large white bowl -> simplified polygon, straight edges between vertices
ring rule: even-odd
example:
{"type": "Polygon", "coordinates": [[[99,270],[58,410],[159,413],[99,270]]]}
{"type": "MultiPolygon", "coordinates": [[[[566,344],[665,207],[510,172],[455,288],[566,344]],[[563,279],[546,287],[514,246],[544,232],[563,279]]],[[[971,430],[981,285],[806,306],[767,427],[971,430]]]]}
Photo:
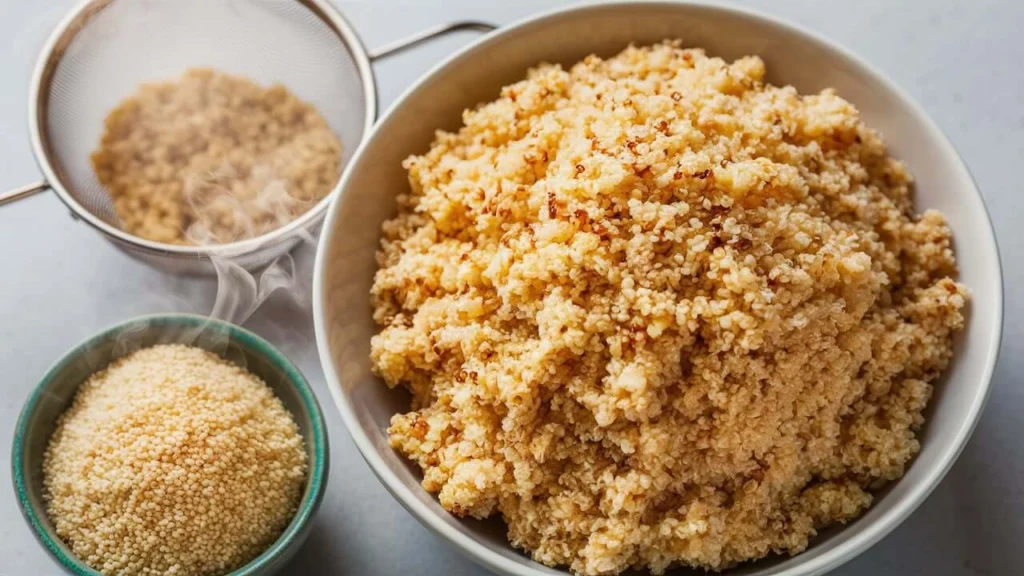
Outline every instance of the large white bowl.
{"type": "Polygon", "coordinates": [[[425,152],[436,129],[458,128],[463,109],[496,98],[500,87],[523,77],[527,68],[543,61],[571,64],[590,54],[612,55],[631,43],[644,44],[674,37],[728,59],[756,53],[765,59],[771,83],[792,85],[805,94],[832,86],[859,108],[867,124],[882,131],[894,155],[906,162],[917,180],[916,208],[936,208],[946,214],[954,234],[962,280],[972,291],[966,329],[957,340],[955,359],[937,386],[922,434],[922,450],[903,478],[884,491],[865,515],[843,528],[822,533],[807,551],[794,557],[769,559],[735,570],[736,574],[818,575],[836,567],[880,540],[920,505],[948,471],[975,427],[986,399],[1000,341],[1002,317],[1002,278],[995,239],[982,198],[958,154],[916,103],[855,55],[806,30],[747,10],[702,3],[648,2],[640,3],[598,3],[547,13],[497,30],[444,61],[413,86],[398,100],[355,154],[328,213],[316,261],[314,307],[317,342],[329,388],[358,449],[389,491],[419,520],[476,561],[496,572],[516,575],[563,574],[533,562],[510,547],[498,522],[461,521],[448,513],[420,485],[418,472],[389,447],[385,431],[392,414],[409,409],[406,394],[389,390],[370,372],[369,339],[375,333],[368,302],[381,223],[395,213],[395,196],[409,187],[401,162],[408,154],[425,152]]]}

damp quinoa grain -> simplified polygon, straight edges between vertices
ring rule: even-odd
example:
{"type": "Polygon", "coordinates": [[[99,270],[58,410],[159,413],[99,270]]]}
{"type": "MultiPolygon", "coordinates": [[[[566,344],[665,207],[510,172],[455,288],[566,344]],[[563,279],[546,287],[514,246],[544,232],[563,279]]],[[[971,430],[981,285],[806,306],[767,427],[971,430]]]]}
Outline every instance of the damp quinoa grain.
{"type": "Polygon", "coordinates": [[[107,115],[101,143],[90,159],[99,182],[109,194],[121,227],[130,234],[157,242],[187,245],[223,244],[259,236],[284,225],[306,212],[334,188],[341,171],[341,143],[321,114],[281,85],[265,88],[246,78],[207,69],[191,69],[174,81],[146,84],[107,115]]]}
{"type": "Polygon", "coordinates": [[[105,575],[144,575],[219,576],[248,563],[276,540],[294,515],[305,483],[307,463],[303,442],[293,418],[264,382],[243,369],[201,349],[180,345],[160,345],[134,352],[90,377],[81,387],[68,410],[60,418],[44,456],[43,473],[44,499],[48,516],[59,536],[82,561],[105,575]]]}
{"type": "Polygon", "coordinates": [[[412,391],[411,411],[393,417],[389,431],[392,446],[423,469],[422,485],[456,516],[503,516],[511,543],[540,562],[588,575],[616,574],[633,566],[659,574],[675,564],[717,570],[772,554],[799,554],[820,529],[857,518],[871,505],[873,491],[901,477],[919,447],[917,435],[935,380],[951,360],[953,333],[962,327],[967,290],[958,284],[949,228],[939,212],[912,210],[911,177],[851,104],[831,90],[809,95],[765,82],[765,63],[755,55],[729,62],[671,43],[629,48],[607,60],[591,56],[568,69],[542,64],[491,102],[465,112],[459,132],[439,132],[429,151],[406,161],[412,191],[400,197],[398,215],[386,223],[371,298],[380,332],[371,341],[372,366],[387,384],[412,391]]]}

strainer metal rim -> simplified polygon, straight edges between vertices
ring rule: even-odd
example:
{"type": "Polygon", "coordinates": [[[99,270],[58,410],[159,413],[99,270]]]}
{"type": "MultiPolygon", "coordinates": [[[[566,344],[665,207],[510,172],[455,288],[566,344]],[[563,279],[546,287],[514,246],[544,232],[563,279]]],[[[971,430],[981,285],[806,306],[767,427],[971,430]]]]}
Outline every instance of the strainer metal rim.
{"type": "MultiPolygon", "coordinates": [[[[334,185],[330,192],[314,206],[294,220],[265,234],[248,239],[229,243],[204,246],[182,246],[152,241],[128,233],[96,216],[79,202],[68,192],[53,166],[41,129],[40,104],[44,79],[59,42],[68,34],[70,28],[91,8],[104,6],[115,0],[82,0],[64,16],[47,39],[36,62],[30,81],[28,116],[30,138],[34,156],[46,183],[71,211],[74,217],[82,220],[112,240],[152,253],[201,258],[213,256],[231,257],[252,253],[264,247],[285,241],[298,231],[309,228],[323,217],[330,202],[339,190],[341,177],[334,185]]],[[[330,26],[351,54],[363,86],[364,108],[364,123],[360,141],[348,144],[356,149],[370,132],[376,120],[378,103],[376,82],[367,48],[355,30],[338,10],[327,0],[292,0],[302,4],[316,13],[330,26]]]]}

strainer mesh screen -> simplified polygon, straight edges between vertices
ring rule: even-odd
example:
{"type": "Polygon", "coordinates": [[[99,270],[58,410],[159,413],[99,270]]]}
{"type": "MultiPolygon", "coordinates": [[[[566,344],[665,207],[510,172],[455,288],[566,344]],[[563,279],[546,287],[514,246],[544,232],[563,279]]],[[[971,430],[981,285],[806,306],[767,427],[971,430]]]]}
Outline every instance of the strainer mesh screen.
{"type": "Polygon", "coordinates": [[[232,74],[244,75],[263,85],[279,83],[317,108],[342,142],[342,167],[346,164],[363,135],[365,107],[362,81],[349,47],[318,14],[297,0],[113,0],[69,29],[66,49],[58,55],[51,82],[41,90],[40,134],[60,183],[86,209],[110,224],[118,224],[112,203],[94,175],[89,156],[99,145],[105,116],[122,100],[132,95],[143,82],[172,80],[191,68],[208,67],[232,74]]]}

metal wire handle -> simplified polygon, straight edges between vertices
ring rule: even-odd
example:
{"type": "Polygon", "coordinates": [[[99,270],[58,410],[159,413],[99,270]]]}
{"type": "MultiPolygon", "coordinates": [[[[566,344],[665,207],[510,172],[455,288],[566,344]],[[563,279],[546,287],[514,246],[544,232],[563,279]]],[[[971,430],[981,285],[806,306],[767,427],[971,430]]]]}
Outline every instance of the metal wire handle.
{"type": "Polygon", "coordinates": [[[45,181],[38,181],[0,194],[0,206],[25,198],[45,190],[49,189],[49,184],[45,181]]]}
{"type": "Polygon", "coordinates": [[[484,32],[490,32],[498,27],[493,24],[477,21],[456,21],[430,28],[369,51],[368,56],[372,62],[399,53],[432,39],[443,36],[455,31],[470,30],[484,32]]]}

